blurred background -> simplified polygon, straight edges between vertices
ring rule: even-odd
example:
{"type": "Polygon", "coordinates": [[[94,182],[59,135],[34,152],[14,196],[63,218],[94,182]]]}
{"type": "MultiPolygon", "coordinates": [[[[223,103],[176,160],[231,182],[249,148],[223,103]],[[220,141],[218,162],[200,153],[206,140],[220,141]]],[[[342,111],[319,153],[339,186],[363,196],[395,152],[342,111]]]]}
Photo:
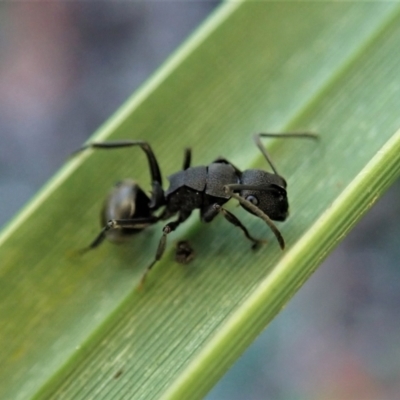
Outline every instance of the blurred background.
{"type": "MultiPolygon", "coordinates": [[[[83,143],[171,53],[218,5],[219,1],[133,2],[6,2],[0,4],[0,226],[5,225],[13,216],[62,165],[69,154],[83,143]]],[[[396,183],[345,240],[336,249],[278,317],[247,351],[206,398],[209,400],[315,399],[326,400],[388,400],[400,399],[400,184],[396,183]]]]}

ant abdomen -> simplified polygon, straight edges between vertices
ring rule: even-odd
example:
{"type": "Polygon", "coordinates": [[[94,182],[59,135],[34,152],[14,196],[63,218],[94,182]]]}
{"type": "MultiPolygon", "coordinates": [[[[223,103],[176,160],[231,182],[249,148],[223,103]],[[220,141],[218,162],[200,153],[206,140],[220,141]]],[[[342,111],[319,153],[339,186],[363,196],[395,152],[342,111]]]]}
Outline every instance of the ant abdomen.
{"type": "MultiPolygon", "coordinates": [[[[101,227],[105,226],[109,220],[126,220],[151,217],[151,212],[149,206],[150,200],[146,194],[134,180],[126,179],[117,183],[110,192],[104,203],[101,213],[101,227]]],[[[122,227],[108,231],[107,234],[107,239],[113,242],[121,242],[132,234],[137,233],[149,225],[148,223],[143,223],[142,225],[138,224],[133,227],[122,227]]]]}

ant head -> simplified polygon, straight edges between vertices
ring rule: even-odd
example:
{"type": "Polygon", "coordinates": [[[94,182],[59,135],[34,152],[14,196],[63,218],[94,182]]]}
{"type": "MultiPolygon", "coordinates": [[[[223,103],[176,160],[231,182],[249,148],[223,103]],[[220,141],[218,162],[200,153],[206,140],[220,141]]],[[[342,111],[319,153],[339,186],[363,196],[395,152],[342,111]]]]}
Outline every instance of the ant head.
{"type": "MultiPolygon", "coordinates": [[[[281,176],[261,170],[256,170],[246,170],[242,173],[241,180],[241,184],[245,185],[260,186],[269,186],[269,190],[243,190],[240,192],[240,196],[249,201],[261,210],[273,220],[279,221],[283,221],[287,218],[289,206],[287,196],[286,187],[287,185],[285,180],[281,176]]],[[[248,211],[252,213],[253,212],[242,205],[248,211]]]]}

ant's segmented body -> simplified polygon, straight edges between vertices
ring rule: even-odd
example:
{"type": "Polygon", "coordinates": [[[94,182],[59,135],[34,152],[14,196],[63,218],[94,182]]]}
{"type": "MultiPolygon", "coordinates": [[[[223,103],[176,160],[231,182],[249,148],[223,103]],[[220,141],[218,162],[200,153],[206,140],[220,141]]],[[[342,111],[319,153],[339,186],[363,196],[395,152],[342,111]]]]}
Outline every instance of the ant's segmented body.
{"type": "Polygon", "coordinates": [[[256,169],[240,170],[224,158],[218,158],[207,166],[191,167],[191,149],[185,149],[183,166],[182,170],[168,177],[171,186],[164,191],[162,187],[162,178],[157,160],[149,144],[141,140],[129,140],[86,144],[76,152],[90,148],[95,149],[114,149],[138,146],[146,153],[152,181],[152,189],[150,198],[135,181],[127,179],[117,183],[106,200],[102,213],[102,230],[88,248],[96,248],[106,238],[112,241],[119,241],[124,237],[136,233],[157,222],[178,215],[176,220],[167,223],[162,230],[162,235],[154,259],[144,272],[141,282],[142,285],[148,272],[164,253],[167,241],[167,235],[174,230],[189,217],[193,210],[199,209],[202,222],[211,222],[218,214],[222,214],[227,221],[240,228],[244,234],[253,244],[253,249],[263,241],[252,237],[245,226],[230,212],[222,206],[232,198],[236,199],[244,209],[262,219],[270,228],[276,237],[282,250],[285,245],[283,237],[272,221],[283,221],[287,218],[289,209],[285,179],[279,175],[266,150],[261,144],[261,137],[291,138],[296,137],[316,138],[316,135],[309,133],[287,133],[283,134],[259,133],[254,136],[254,141],[273,170],[273,173],[256,169]],[[162,208],[161,214],[155,213],[162,208]]]}

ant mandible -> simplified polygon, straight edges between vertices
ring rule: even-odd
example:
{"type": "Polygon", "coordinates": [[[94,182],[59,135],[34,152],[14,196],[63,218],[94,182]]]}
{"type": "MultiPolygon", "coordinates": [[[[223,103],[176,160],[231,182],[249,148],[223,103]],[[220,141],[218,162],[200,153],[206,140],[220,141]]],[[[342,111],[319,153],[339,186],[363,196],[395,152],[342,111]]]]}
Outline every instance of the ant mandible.
{"type": "Polygon", "coordinates": [[[145,152],[150,169],[152,189],[150,198],[136,182],[130,179],[123,180],[116,184],[106,200],[101,215],[102,230],[86,250],[93,249],[100,245],[105,238],[117,242],[129,235],[137,233],[156,222],[169,219],[177,214],[177,219],[164,225],[154,259],[146,269],[140,281],[140,287],[144,283],[146,276],[156,262],[160,260],[166,248],[167,236],[191,215],[193,210],[199,209],[202,222],[211,222],[218,214],[222,214],[227,221],[241,229],[247,239],[253,243],[252,248],[256,248],[263,241],[253,237],[236,216],[222,206],[232,198],[236,199],[244,209],[262,219],[270,228],[276,237],[282,250],[286,247],[283,237],[272,221],[283,221],[287,218],[289,207],[285,180],[278,172],[261,141],[261,137],[278,138],[318,138],[314,133],[300,132],[302,133],[259,133],[254,135],[254,141],[273,171],[272,173],[257,169],[240,170],[225,158],[218,158],[207,166],[191,167],[191,148],[185,149],[182,170],[168,177],[171,186],[164,192],[159,165],[151,147],[145,140],[129,140],[87,143],[73,154],[78,153],[87,149],[117,149],[138,146],[145,152]],[[154,213],[163,207],[159,215],[154,213]]]}

